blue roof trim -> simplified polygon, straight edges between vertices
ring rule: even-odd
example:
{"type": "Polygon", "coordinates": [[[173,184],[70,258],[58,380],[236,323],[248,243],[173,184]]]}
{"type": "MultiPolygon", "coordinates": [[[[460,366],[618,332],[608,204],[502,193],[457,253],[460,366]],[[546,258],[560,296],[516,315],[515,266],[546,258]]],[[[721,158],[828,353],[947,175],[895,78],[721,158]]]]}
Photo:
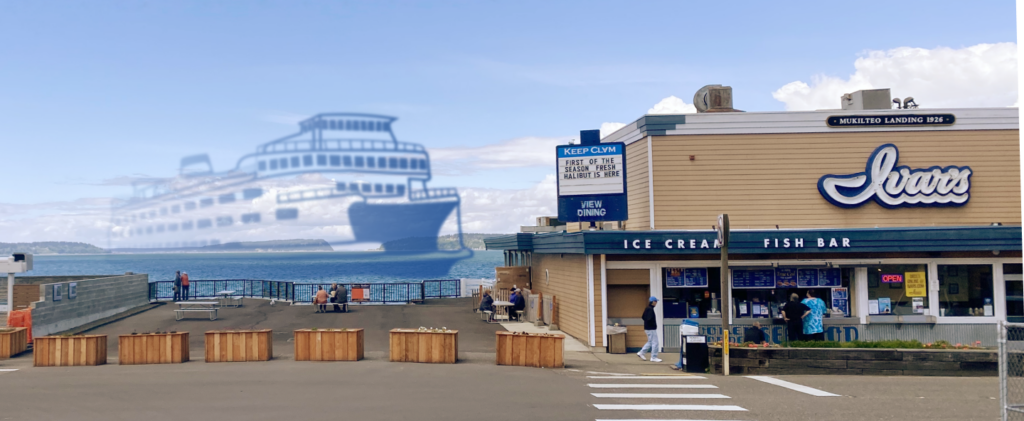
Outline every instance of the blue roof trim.
{"type": "MultiPolygon", "coordinates": [[[[1022,251],[1022,226],[985,226],[981,227],[928,227],[894,228],[773,230],[740,230],[731,232],[730,253],[743,254],[803,254],[826,253],[943,252],[974,251],[1022,251]]],[[[716,233],[710,230],[686,231],[592,231],[572,233],[520,234],[485,239],[487,249],[519,250],[540,253],[601,254],[669,254],[718,255],[719,249],[715,247],[716,233]]]]}

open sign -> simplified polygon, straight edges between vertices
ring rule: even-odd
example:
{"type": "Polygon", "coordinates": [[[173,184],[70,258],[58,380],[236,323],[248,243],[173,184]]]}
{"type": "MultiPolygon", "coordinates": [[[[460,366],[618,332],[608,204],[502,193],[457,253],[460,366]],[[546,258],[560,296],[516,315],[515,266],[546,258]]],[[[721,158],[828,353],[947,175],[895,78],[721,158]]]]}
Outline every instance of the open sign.
{"type": "Polygon", "coordinates": [[[880,279],[882,283],[900,283],[904,282],[904,278],[903,274],[882,274],[880,279]]]}

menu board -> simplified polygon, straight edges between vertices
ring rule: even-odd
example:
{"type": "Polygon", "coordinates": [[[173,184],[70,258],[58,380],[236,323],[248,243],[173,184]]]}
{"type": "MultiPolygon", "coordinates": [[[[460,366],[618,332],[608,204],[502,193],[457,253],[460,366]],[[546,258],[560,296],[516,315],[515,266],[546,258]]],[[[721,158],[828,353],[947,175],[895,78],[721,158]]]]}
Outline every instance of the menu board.
{"type": "Polygon", "coordinates": [[[776,288],[775,268],[765,268],[763,269],[732,269],[732,286],[736,289],[765,288],[776,288]]]}
{"type": "Polygon", "coordinates": [[[782,288],[792,288],[797,287],[798,272],[796,268],[786,268],[780,267],[775,269],[776,283],[777,287],[782,288]]]}
{"type": "Polygon", "coordinates": [[[849,293],[847,288],[832,288],[832,308],[842,311],[845,315],[849,316],[849,293]]]}
{"type": "Polygon", "coordinates": [[[818,269],[814,268],[803,268],[798,270],[798,275],[797,286],[803,288],[818,287],[818,269]]]}
{"type": "Polygon", "coordinates": [[[837,268],[818,269],[818,287],[841,287],[841,270],[837,268]]]}
{"type": "Polygon", "coordinates": [[[708,285],[708,273],[707,268],[668,268],[666,271],[666,286],[672,288],[706,288],[708,285]]]}

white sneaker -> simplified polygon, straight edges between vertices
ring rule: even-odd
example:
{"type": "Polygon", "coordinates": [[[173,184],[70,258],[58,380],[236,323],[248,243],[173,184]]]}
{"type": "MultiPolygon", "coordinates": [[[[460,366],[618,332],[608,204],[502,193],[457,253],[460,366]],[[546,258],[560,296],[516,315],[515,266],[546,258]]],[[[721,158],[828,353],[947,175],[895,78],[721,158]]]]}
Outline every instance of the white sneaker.
{"type": "Polygon", "coordinates": [[[652,357],[650,361],[653,362],[661,362],[664,361],[660,359],[655,357],[652,357]]]}
{"type": "Polygon", "coordinates": [[[647,360],[643,353],[638,353],[637,355],[640,359],[645,361],[647,360]]]}

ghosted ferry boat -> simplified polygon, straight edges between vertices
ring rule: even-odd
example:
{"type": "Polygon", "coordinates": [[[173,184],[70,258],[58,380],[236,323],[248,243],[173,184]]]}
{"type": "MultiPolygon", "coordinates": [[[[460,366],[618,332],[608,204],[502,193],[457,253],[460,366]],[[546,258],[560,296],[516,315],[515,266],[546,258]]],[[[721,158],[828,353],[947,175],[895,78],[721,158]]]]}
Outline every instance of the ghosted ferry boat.
{"type": "Polygon", "coordinates": [[[300,132],[258,146],[256,152],[240,158],[235,169],[217,173],[206,153],[182,158],[179,174],[173,178],[141,180],[134,183],[132,197],[115,206],[112,213],[109,248],[115,251],[177,251],[223,249],[228,244],[302,238],[323,239],[336,248],[351,249],[394,242],[383,247],[388,251],[429,252],[445,260],[467,258],[473,253],[462,244],[460,199],[456,188],[429,188],[431,166],[428,153],[422,145],[398,141],[392,130],[393,116],[346,113],[324,113],[299,122],[300,132]],[[460,250],[443,252],[437,250],[437,236],[446,222],[459,233],[460,250]]]}

